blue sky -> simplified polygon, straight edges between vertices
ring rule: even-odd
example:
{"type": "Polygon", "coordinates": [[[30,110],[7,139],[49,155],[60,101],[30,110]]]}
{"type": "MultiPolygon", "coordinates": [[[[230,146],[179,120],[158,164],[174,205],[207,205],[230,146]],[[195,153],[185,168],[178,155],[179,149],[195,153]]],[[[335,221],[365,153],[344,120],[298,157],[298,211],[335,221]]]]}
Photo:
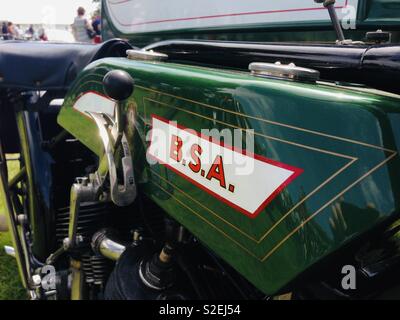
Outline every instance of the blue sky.
{"type": "Polygon", "coordinates": [[[71,24],[76,13],[76,9],[80,6],[83,6],[88,12],[92,11],[95,7],[91,0],[8,0],[10,1],[0,0],[1,7],[0,12],[0,21],[5,20],[9,20],[15,23],[26,24],[32,23],[59,24],[71,24]]]}

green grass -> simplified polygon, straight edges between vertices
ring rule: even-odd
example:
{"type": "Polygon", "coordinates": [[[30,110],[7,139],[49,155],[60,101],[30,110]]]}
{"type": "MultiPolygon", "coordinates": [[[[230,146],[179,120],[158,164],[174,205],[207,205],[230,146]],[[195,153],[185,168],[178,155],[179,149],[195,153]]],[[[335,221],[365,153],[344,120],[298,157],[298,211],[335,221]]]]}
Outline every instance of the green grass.
{"type": "MultiPolygon", "coordinates": [[[[0,233],[0,300],[15,300],[26,299],[26,292],[23,288],[19,277],[18,268],[15,259],[9,256],[4,253],[4,245],[8,245],[12,246],[12,241],[9,233],[0,233]]],[[[9,178],[13,177],[18,171],[18,161],[9,161],[8,164],[9,174],[9,178]]],[[[4,212],[5,209],[0,196],[0,215],[4,212]]]]}

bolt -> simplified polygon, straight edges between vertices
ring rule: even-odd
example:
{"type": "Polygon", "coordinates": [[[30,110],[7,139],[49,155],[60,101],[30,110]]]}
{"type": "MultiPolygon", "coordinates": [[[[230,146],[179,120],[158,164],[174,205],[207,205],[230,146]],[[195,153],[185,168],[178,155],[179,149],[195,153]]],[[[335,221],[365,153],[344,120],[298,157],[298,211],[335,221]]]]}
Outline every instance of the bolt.
{"type": "Polygon", "coordinates": [[[68,250],[70,246],[70,239],[68,238],[64,238],[63,241],[63,246],[64,250],[68,250]]]}
{"type": "Polygon", "coordinates": [[[26,225],[28,221],[28,218],[26,214],[21,214],[17,215],[17,220],[20,225],[26,225]]]}
{"type": "Polygon", "coordinates": [[[134,230],[133,233],[133,240],[134,242],[138,242],[140,239],[140,231],[138,230],[134,230]]]}
{"type": "Polygon", "coordinates": [[[40,286],[41,284],[41,279],[40,275],[33,275],[32,278],[32,282],[34,286],[40,286]]]}
{"type": "Polygon", "coordinates": [[[82,235],[77,235],[76,238],[76,242],[78,246],[80,243],[83,243],[84,239],[82,235]]]}

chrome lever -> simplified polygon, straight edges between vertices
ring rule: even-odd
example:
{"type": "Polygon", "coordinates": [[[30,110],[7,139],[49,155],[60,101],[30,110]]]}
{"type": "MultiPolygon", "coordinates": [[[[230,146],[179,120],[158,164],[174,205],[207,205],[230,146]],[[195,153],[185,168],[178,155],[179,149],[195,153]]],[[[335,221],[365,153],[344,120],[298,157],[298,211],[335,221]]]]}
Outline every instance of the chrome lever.
{"type": "Polygon", "coordinates": [[[136,187],[130,150],[125,134],[123,133],[120,142],[124,155],[121,160],[123,175],[123,180],[122,184],[119,184],[117,175],[117,171],[114,156],[114,152],[118,147],[120,145],[113,145],[112,141],[109,134],[113,135],[113,131],[118,136],[118,131],[115,123],[111,122],[112,126],[111,134],[109,132],[110,122],[111,120],[105,115],[93,112],[88,112],[89,114],[94,120],[99,130],[100,138],[102,140],[108,165],[108,169],[110,184],[110,196],[112,201],[119,206],[126,206],[132,203],[136,197],[137,192],[136,187]],[[107,121],[105,117],[107,117],[109,121],[107,121]]]}

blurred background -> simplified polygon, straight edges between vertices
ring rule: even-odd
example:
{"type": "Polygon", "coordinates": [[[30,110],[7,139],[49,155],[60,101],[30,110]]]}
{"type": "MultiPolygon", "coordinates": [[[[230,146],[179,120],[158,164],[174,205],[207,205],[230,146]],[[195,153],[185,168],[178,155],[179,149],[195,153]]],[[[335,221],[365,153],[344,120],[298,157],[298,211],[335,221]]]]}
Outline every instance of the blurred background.
{"type": "MultiPolygon", "coordinates": [[[[77,10],[80,6],[86,10],[83,16],[87,21],[90,28],[100,15],[100,0],[12,0],[10,1],[2,1],[2,5],[0,9],[0,26],[2,27],[0,34],[0,40],[25,40],[48,41],[73,42],[80,40],[74,37],[73,28],[74,21],[77,16],[77,10]]],[[[99,42],[100,39],[95,39],[94,37],[90,39],[94,42],[99,42]]]]}

